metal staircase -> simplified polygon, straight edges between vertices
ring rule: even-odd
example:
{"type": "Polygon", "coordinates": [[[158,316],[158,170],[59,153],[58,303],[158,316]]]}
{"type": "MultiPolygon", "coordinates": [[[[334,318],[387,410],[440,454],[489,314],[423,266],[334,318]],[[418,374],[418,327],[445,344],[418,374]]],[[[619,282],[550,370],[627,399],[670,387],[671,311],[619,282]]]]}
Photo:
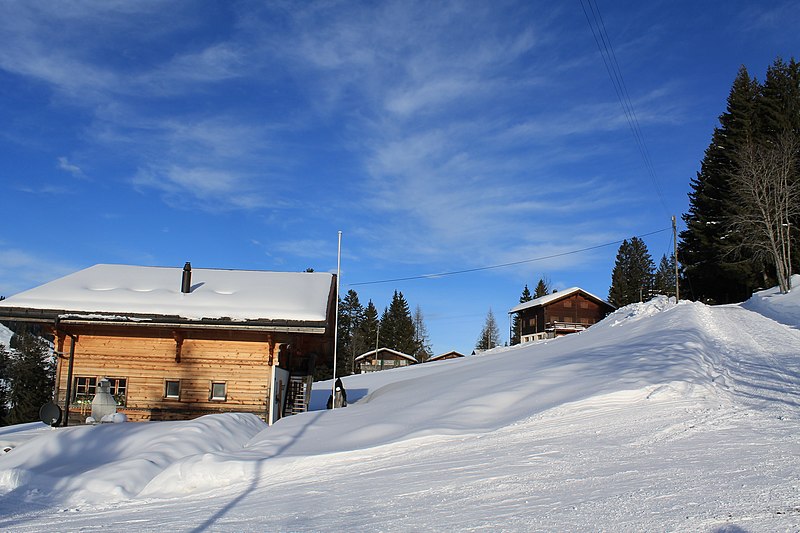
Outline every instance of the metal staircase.
{"type": "Polygon", "coordinates": [[[284,416],[289,416],[305,412],[308,410],[310,400],[313,377],[309,375],[290,375],[284,409],[284,416]]]}

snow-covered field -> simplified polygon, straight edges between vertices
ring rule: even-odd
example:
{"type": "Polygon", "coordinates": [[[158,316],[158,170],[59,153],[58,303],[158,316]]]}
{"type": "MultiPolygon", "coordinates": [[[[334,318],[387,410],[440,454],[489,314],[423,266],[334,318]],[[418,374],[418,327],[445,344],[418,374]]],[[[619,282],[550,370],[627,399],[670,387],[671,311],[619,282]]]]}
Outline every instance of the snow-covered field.
{"type": "Polygon", "coordinates": [[[333,411],[322,410],[330,384],[317,384],[311,412],[281,420],[270,428],[250,415],[215,415],[191,421],[48,429],[39,423],[0,429],[0,445],[15,447],[0,459],[0,531],[124,529],[139,531],[538,531],[800,531],[800,291],[781,296],[773,290],[760,293],[743,305],[709,307],[692,302],[670,303],[663,299],[625,307],[584,333],[465,358],[344,378],[351,406],[333,411]]]}

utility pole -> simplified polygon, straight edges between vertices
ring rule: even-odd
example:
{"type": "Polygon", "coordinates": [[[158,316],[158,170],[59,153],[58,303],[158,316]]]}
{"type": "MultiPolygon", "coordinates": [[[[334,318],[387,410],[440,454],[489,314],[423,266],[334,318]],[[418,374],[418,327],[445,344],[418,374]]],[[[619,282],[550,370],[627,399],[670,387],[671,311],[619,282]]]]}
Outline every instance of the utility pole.
{"type": "Polygon", "coordinates": [[[676,303],[678,303],[680,299],[679,286],[679,271],[677,251],[677,235],[676,222],[676,218],[673,214],[672,219],[673,240],[674,248],[674,253],[675,281],[676,299],[676,303]]]}
{"type": "Polygon", "coordinates": [[[333,368],[333,381],[331,395],[331,409],[335,409],[336,399],[336,377],[337,362],[338,340],[339,297],[341,264],[341,251],[342,231],[338,231],[337,269],[336,282],[336,303],[335,310],[334,339],[333,368]]]}

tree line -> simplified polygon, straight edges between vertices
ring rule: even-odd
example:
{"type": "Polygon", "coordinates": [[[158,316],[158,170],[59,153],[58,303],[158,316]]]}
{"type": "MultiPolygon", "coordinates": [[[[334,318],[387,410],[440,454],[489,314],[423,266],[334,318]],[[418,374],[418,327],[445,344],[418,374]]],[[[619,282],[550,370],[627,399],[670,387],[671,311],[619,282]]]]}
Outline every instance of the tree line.
{"type": "Polygon", "coordinates": [[[54,386],[55,370],[55,361],[47,341],[26,325],[14,326],[15,332],[11,337],[8,348],[0,343],[0,426],[29,422],[39,420],[39,411],[42,405],[51,401],[54,386]]]}
{"type": "Polygon", "coordinates": [[[690,206],[683,218],[687,228],[680,233],[679,256],[682,268],[681,283],[691,298],[712,303],[729,303],[746,300],[755,289],[778,285],[783,293],[791,289],[789,273],[798,270],[797,253],[790,248],[796,236],[800,219],[800,65],[792,58],[788,63],[779,58],[768,68],[763,83],[750,75],[744,65],[740,68],[729,93],[725,112],[720,117],[697,174],[691,183],[690,206]]]}
{"type": "MultiPolygon", "coordinates": [[[[787,63],[778,57],[768,69],[763,83],[750,76],[744,65],[740,68],[728,96],[726,110],[720,117],[696,177],[691,182],[689,211],[682,217],[686,225],[677,244],[681,266],[680,273],[681,296],[709,303],[733,303],[748,299],[754,290],[777,285],[784,294],[791,289],[790,273],[798,271],[798,253],[792,249],[800,221],[800,65],[793,58],[787,63]]],[[[634,237],[623,242],[618,251],[613,269],[608,301],[617,307],[650,298],[654,294],[675,295],[675,256],[663,256],[656,268],[643,240],[634,237]]]]}
{"type": "MultiPolygon", "coordinates": [[[[421,363],[432,357],[431,345],[423,313],[418,304],[413,313],[402,292],[395,290],[391,302],[380,315],[376,306],[370,299],[365,307],[361,302],[356,291],[351,288],[339,301],[338,325],[337,376],[345,376],[355,373],[355,359],[360,355],[376,348],[389,348],[415,357],[421,363]]],[[[318,378],[323,379],[330,377],[331,370],[323,368],[318,378]]]]}

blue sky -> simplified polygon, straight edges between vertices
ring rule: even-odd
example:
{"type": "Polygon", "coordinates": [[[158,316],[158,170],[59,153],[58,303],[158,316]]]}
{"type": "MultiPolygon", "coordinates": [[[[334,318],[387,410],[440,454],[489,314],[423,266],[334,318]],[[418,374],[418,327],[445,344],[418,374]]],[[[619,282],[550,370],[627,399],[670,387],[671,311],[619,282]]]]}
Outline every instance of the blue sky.
{"type": "MultiPolygon", "coordinates": [[[[579,2],[399,2],[129,2],[0,2],[0,206],[0,294],[9,295],[97,263],[128,264],[274,270],[336,270],[337,231],[343,231],[342,290],[355,288],[364,304],[371,298],[382,311],[396,288],[423,311],[435,352],[472,349],[491,307],[507,340],[507,310],[517,303],[523,286],[545,276],[556,289],[577,285],[605,298],[618,245],[509,267],[436,278],[364,285],[358,283],[483,267],[555,255],[664,229],[687,209],[689,188],[740,64],[760,79],[776,57],[800,56],[800,10],[794,2],[598,2],[651,159],[655,179],[646,169],[579,2]]],[[[671,250],[669,231],[644,238],[655,260],[671,250]]]]}

